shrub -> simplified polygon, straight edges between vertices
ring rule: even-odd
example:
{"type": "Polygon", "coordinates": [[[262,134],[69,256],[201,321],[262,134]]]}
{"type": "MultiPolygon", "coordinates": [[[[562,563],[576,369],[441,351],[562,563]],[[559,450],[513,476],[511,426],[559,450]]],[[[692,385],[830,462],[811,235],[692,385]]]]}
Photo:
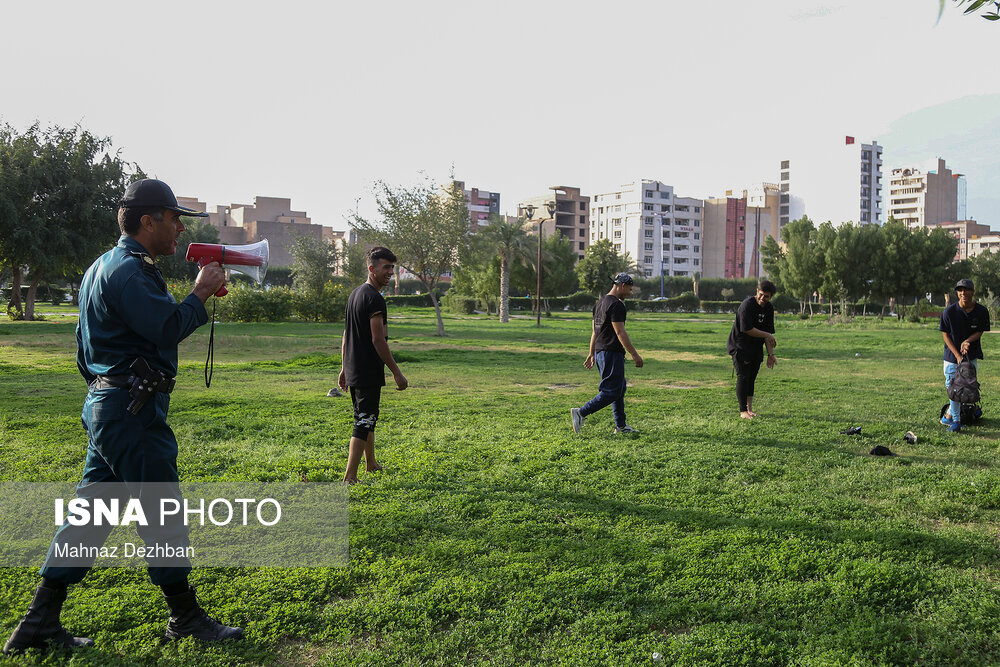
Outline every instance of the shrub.
{"type": "Polygon", "coordinates": [[[712,301],[706,300],[701,302],[701,311],[708,313],[735,313],[741,303],[740,301],[712,301]]]}
{"type": "Polygon", "coordinates": [[[797,312],[799,309],[799,301],[787,293],[779,293],[770,301],[776,312],[791,313],[797,312]]]}
{"type": "MultiPolygon", "coordinates": [[[[319,294],[304,292],[286,292],[290,294],[290,310],[298,318],[305,321],[324,322],[335,322],[344,318],[349,291],[341,285],[328,281],[319,294]]],[[[271,290],[268,292],[274,292],[279,290],[271,290]]]]}
{"type": "Polygon", "coordinates": [[[677,297],[668,300],[667,302],[672,312],[698,312],[701,305],[700,299],[695,295],[693,291],[685,291],[677,297]]]}
{"type": "Polygon", "coordinates": [[[585,291],[578,291],[568,297],[566,297],[567,303],[571,309],[579,311],[588,311],[593,309],[593,307],[597,300],[593,295],[585,291]]]}
{"type": "Polygon", "coordinates": [[[449,293],[441,299],[441,304],[447,311],[464,314],[471,314],[475,311],[478,304],[478,299],[469,296],[449,293]]]}
{"type": "Polygon", "coordinates": [[[394,295],[384,296],[388,306],[419,307],[432,307],[433,303],[429,293],[415,295],[394,295]]]}

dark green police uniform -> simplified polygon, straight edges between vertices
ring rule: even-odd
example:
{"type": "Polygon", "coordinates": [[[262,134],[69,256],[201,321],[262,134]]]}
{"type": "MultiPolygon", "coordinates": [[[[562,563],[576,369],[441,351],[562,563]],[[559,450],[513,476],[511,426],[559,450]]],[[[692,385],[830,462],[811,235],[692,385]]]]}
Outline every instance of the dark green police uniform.
{"type": "MultiPolygon", "coordinates": [[[[98,381],[98,376],[127,377],[131,363],[139,356],[154,370],[173,378],[177,371],[177,344],[209,319],[199,298],[192,294],[179,304],[173,299],[154,261],[139,242],[123,234],[116,247],[98,258],[85,274],[79,291],[80,315],[77,329],[78,367],[91,388],[83,405],[82,423],[89,436],[84,475],[77,488],[77,497],[93,497],[95,486],[108,482],[136,485],[140,483],[168,483],[177,485],[177,440],[166,422],[170,398],[167,393],[155,392],[136,415],[126,410],[131,400],[128,387],[107,386],[98,381]]],[[[79,582],[86,575],[87,567],[63,567],[53,564],[51,547],[48,561],[41,571],[43,577],[69,584],[79,582]]],[[[162,585],[185,580],[191,566],[158,566],[150,562],[149,575],[154,584],[162,585]]],[[[85,543],[95,540],[94,526],[79,528],[65,522],[53,541],[75,544],[74,531],[86,532],[85,543]]],[[[186,527],[178,525],[171,540],[187,545],[186,527]]]]}

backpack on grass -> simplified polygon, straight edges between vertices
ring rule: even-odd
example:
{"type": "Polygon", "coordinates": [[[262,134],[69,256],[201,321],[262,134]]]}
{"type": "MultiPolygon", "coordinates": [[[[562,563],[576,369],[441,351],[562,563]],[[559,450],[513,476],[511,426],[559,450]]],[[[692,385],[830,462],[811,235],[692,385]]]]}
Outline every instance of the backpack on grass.
{"type": "Polygon", "coordinates": [[[962,403],[976,403],[980,401],[980,386],[977,379],[976,367],[968,357],[963,357],[957,366],[956,372],[952,379],[947,392],[950,399],[962,403]]]}
{"type": "MultiPolygon", "coordinates": [[[[961,403],[961,422],[963,426],[976,423],[981,419],[983,412],[978,402],[976,403],[961,403]]],[[[942,406],[939,417],[943,418],[950,408],[950,403],[946,403],[942,406]]]]}

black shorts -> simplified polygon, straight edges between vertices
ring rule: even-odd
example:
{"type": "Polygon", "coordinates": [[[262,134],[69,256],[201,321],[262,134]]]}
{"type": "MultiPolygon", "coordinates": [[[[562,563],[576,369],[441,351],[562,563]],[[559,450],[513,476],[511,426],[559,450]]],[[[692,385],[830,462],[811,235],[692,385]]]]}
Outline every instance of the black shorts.
{"type": "Polygon", "coordinates": [[[363,440],[367,438],[369,433],[374,431],[378,419],[380,398],[382,386],[352,387],[350,392],[354,409],[354,424],[352,436],[363,440]]]}

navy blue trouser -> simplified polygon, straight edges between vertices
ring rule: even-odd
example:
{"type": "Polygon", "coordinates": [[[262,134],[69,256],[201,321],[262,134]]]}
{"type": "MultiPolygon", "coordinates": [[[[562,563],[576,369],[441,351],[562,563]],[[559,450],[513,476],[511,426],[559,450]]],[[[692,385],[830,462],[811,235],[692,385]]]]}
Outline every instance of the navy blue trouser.
{"type": "MultiPolygon", "coordinates": [[[[160,498],[171,497],[183,503],[178,487],[177,454],[177,441],[166,421],[170,396],[163,393],[156,393],[136,416],[126,410],[131,399],[127,390],[122,388],[103,388],[89,391],[83,407],[81,419],[88,436],[88,448],[83,476],[75,491],[78,498],[107,497],[107,483],[125,484],[132,497],[138,498],[150,523],[158,522],[160,498]]],[[[81,582],[90,567],[65,567],[53,564],[53,549],[56,542],[101,546],[114,526],[74,526],[66,522],[58,530],[41,573],[43,577],[70,584],[81,582]]],[[[177,521],[165,527],[157,526],[154,532],[137,525],[135,529],[147,545],[166,542],[173,546],[189,547],[188,529],[179,516],[177,521]]],[[[185,580],[191,569],[186,559],[171,558],[169,566],[157,565],[157,560],[149,560],[149,576],[153,583],[160,586],[185,580]]]]}
{"type": "Polygon", "coordinates": [[[620,428],[626,425],[624,398],[626,390],[625,365],[625,354],[606,350],[595,353],[595,360],[601,375],[601,381],[598,394],[580,409],[580,414],[585,417],[611,404],[615,425],[620,428]]]}

